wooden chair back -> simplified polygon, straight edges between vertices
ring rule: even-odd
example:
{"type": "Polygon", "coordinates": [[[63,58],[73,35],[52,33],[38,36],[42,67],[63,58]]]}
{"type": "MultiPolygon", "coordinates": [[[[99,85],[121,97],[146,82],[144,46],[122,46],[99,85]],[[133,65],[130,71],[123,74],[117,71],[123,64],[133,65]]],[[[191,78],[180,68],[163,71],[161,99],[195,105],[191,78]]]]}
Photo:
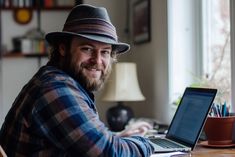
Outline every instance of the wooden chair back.
{"type": "Polygon", "coordinates": [[[0,147],[0,157],[7,157],[6,153],[5,152],[1,146],[0,147]]]}

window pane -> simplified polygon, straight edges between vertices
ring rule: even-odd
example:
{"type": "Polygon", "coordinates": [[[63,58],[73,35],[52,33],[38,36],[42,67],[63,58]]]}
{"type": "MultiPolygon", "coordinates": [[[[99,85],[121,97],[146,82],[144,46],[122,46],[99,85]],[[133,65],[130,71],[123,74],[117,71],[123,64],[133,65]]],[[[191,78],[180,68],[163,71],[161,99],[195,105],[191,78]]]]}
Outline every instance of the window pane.
{"type": "Polygon", "coordinates": [[[217,88],[219,91],[215,100],[219,103],[224,103],[225,101],[229,104],[231,104],[231,72],[230,39],[230,14],[229,0],[176,0],[178,1],[168,0],[169,30],[169,53],[170,97],[170,102],[175,102],[182,94],[186,86],[197,86],[217,88]]]}
{"type": "Polygon", "coordinates": [[[177,103],[183,93],[185,88],[191,85],[194,81],[195,76],[200,77],[202,74],[202,61],[201,34],[202,34],[200,29],[201,25],[201,1],[197,0],[168,0],[168,14],[169,46],[169,71],[170,81],[169,79],[170,85],[170,103],[177,103]]]}
{"type": "Polygon", "coordinates": [[[230,40],[230,25],[229,4],[229,0],[208,0],[204,2],[204,25],[203,29],[204,43],[204,52],[203,50],[204,58],[204,71],[203,80],[201,80],[203,85],[219,89],[219,93],[217,95],[217,101],[220,103],[226,102],[230,104],[231,100],[231,73],[230,40]]]}

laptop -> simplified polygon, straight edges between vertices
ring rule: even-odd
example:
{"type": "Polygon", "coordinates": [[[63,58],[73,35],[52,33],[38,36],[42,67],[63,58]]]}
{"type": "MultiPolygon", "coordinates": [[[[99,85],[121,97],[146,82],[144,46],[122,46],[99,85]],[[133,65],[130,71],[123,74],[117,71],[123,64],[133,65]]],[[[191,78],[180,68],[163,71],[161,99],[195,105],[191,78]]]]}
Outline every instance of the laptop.
{"type": "Polygon", "coordinates": [[[194,148],[198,140],[203,127],[212,104],[217,92],[217,89],[199,88],[195,88],[187,87],[185,90],[178,107],[165,136],[163,137],[149,137],[150,140],[154,147],[156,153],[168,152],[177,151],[192,151],[194,148]]]}

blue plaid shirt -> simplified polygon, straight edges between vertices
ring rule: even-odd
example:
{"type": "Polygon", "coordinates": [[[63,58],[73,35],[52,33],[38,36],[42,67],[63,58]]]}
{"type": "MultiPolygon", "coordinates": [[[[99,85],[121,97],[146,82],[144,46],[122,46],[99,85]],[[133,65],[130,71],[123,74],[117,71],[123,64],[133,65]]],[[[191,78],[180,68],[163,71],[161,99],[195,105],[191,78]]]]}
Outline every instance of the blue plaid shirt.
{"type": "Polygon", "coordinates": [[[24,87],[16,99],[5,120],[0,133],[0,143],[9,157],[14,156],[32,156],[36,157],[41,156],[53,156],[60,157],[64,156],[95,157],[99,156],[116,157],[131,157],[150,156],[153,150],[153,148],[145,138],[136,136],[126,138],[116,136],[106,128],[102,122],[99,119],[94,102],[93,94],[86,91],[81,85],[68,75],[62,71],[52,66],[43,66],[24,87]]]}

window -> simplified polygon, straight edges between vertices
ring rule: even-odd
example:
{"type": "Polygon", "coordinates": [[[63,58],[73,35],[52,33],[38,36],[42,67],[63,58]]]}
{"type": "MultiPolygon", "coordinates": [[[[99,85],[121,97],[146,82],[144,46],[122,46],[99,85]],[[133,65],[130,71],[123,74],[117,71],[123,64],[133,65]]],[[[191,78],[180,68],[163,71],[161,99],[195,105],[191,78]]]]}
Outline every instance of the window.
{"type": "Polygon", "coordinates": [[[200,1],[196,0],[168,0],[168,23],[169,37],[168,35],[169,43],[169,68],[170,98],[170,102],[174,103],[179,98],[180,98],[186,86],[190,86],[194,82],[195,78],[202,74],[202,59],[201,61],[202,55],[202,47],[200,42],[202,34],[201,27],[201,5],[200,1]]]}
{"type": "Polygon", "coordinates": [[[230,13],[229,0],[208,0],[203,2],[203,41],[203,59],[204,57],[203,66],[203,76],[206,81],[206,84],[211,87],[215,87],[219,89],[219,93],[217,95],[217,99],[218,103],[222,103],[226,101],[227,103],[231,104],[231,57],[230,52],[231,54],[230,43],[230,13]]]}
{"type": "Polygon", "coordinates": [[[225,101],[230,104],[231,100],[231,79],[230,32],[229,0],[176,0],[178,1],[168,0],[169,30],[169,61],[170,67],[169,72],[170,80],[170,102],[177,103],[178,98],[180,98],[186,86],[198,86],[218,88],[220,93],[217,97],[217,102],[222,103],[225,101]]]}

